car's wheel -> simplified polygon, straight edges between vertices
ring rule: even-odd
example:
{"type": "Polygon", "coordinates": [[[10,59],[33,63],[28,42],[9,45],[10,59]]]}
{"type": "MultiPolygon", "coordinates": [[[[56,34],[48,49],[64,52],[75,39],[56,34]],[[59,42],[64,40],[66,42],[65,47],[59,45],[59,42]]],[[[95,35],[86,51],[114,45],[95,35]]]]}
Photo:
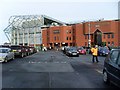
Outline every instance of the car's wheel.
{"type": "Polygon", "coordinates": [[[104,83],[109,84],[109,82],[108,75],[106,71],[104,71],[103,74],[103,79],[104,83]]]}
{"type": "Polygon", "coordinates": [[[14,60],[16,58],[13,56],[12,60],[14,60]]]}
{"type": "Polygon", "coordinates": [[[6,57],[4,62],[8,62],[8,57],[6,57]]]}
{"type": "Polygon", "coordinates": [[[24,56],[24,54],[22,52],[21,55],[22,59],[24,56]]]}

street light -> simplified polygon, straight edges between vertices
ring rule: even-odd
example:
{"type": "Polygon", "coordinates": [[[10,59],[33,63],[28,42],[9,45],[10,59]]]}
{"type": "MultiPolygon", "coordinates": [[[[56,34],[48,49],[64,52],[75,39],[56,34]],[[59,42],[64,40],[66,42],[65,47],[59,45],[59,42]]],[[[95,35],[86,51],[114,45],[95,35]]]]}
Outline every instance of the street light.
{"type": "Polygon", "coordinates": [[[90,20],[88,26],[89,27],[88,31],[89,29],[88,36],[88,47],[91,47],[91,43],[90,32],[90,28],[91,24],[90,26],[90,20]]]}

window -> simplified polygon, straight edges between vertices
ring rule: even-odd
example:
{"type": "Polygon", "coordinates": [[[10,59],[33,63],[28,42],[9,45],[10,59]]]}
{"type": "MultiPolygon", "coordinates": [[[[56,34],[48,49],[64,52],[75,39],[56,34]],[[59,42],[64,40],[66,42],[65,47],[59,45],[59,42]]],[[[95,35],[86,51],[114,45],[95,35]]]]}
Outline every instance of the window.
{"type": "Polygon", "coordinates": [[[66,40],[68,40],[68,37],[66,37],[66,40]]]}
{"type": "Polygon", "coordinates": [[[67,35],[69,32],[67,29],[66,31],[67,35]]]}
{"type": "Polygon", "coordinates": [[[119,51],[116,50],[112,52],[110,57],[112,62],[116,64],[116,63],[118,56],[119,51]]]}
{"type": "Polygon", "coordinates": [[[111,34],[111,37],[114,38],[114,34],[111,34]]]}
{"type": "Polygon", "coordinates": [[[55,42],[56,40],[56,35],[54,38],[55,42]]]}
{"type": "Polygon", "coordinates": [[[71,40],[71,37],[69,37],[69,40],[71,40]]]}
{"type": "Polygon", "coordinates": [[[110,34],[108,34],[108,38],[110,38],[110,34]]]}
{"type": "Polygon", "coordinates": [[[60,30],[54,30],[53,33],[55,34],[59,34],[60,32],[60,30]]]}
{"type": "Polygon", "coordinates": [[[69,30],[69,33],[71,33],[71,30],[69,30]]]}
{"type": "Polygon", "coordinates": [[[112,44],[114,47],[114,42],[112,40],[112,44]]]}
{"type": "Polygon", "coordinates": [[[108,45],[110,45],[110,42],[108,42],[108,45]]]}

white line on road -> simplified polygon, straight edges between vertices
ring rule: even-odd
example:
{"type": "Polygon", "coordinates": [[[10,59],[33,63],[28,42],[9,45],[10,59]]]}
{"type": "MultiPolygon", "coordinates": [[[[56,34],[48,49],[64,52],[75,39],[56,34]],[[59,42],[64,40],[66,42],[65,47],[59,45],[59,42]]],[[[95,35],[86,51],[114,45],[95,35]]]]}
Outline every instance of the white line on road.
{"type": "Polygon", "coordinates": [[[102,71],[101,71],[97,69],[94,70],[96,71],[101,74],[102,74],[102,71]]]}

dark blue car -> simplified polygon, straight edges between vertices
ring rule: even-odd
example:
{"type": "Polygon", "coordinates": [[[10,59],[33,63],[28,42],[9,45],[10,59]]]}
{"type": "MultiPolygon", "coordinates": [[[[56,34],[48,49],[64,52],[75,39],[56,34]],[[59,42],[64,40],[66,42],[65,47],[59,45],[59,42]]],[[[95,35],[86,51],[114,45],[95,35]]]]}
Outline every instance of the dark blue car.
{"type": "Polygon", "coordinates": [[[109,55],[107,54],[110,52],[108,47],[99,47],[98,51],[98,55],[103,56],[109,55]]]}

